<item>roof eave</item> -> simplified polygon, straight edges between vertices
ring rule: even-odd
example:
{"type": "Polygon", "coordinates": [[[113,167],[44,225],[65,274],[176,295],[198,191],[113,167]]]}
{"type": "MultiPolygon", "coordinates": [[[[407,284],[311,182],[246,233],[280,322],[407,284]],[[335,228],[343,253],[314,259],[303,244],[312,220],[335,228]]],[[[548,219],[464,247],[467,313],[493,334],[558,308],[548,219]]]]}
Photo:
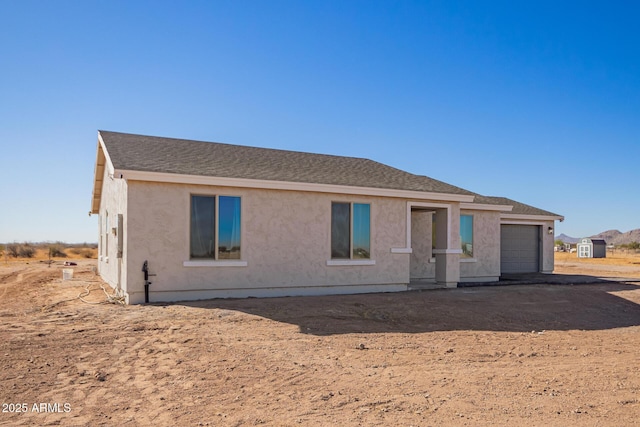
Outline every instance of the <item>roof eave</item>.
{"type": "Polygon", "coordinates": [[[555,221],[557,220],[561,222],[564,221],[564,217],[559,215],[540,215],[528,214],[524,214],[502,213],[501,216],[501,220],[510,220],[533,221],[555,221]]]}
{"type": "Polygon", "coordinates": [[[177,174],[158,172],[127,170],[114,170],[114,177],[135,181],[161,182],[170,183],[249,188],[332,193],[377,196],[424,200],[437,200],[466,203],[472,203],[474,195],[467,195],[381,188],[312,183],[235,178],[177,174]]]}
{"type": "Polygon", "coordinates": [[[510,205],[496,205],[492,204],[474,203],[461,203],[460,209],[473,210],[493,211],[506,212],[510,212],[514,207],[510,205]]]}
{"type": "Polygon", "coordinates": [[[95,214],[99,213],[100,205],[102,196],[102,192],[105,168],[108,168],[110,174],[113,174],[114,169],[105,146],[103,139],[98,131],[98,142],[97,147],[96,162],[94,170],[94,182],[92,194],[92,200],[90,213],[95,214]]]}

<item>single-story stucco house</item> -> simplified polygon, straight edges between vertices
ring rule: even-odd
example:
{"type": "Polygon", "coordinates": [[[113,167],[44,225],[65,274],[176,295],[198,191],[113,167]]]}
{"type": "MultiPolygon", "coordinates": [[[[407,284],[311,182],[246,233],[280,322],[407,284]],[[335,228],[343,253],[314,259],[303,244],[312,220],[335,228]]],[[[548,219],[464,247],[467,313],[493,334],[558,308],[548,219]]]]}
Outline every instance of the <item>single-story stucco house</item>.
{"type": "Polygon", "coordinates": [[[604,239],[594,238],[581,238],[577,245],[578,258],[606,258],[606,242],[604,239]]]}
{"type": "Polygon", "coordinates": [[[455,288],[460,281],[488,282],[498,280],[502,273],[554,271],[554,222],[564,217],[505,198],[483,196],[431,178],[416,175],[367,159],[99,131],[91,212],[99,215],[99,274],[131,303],[188,300],[224,297],[257,297],[399,291],[423,284],[455,288]]]}

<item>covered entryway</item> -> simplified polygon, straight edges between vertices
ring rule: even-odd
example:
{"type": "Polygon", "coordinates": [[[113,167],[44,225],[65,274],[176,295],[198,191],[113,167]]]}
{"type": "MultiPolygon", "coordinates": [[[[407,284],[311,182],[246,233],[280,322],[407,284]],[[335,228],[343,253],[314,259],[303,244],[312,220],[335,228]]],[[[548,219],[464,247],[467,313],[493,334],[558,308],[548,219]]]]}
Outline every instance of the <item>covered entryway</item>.
{"type": "Polygon", "coordinates": [[[459,258],[461,253],[458,229],[451,226],[459,223],[459,206],[454,204],[423,202],[407,202],[407,241],[411,256],[410,261],[410,283],[412,288],[423,288],[434,284],[438,287],[456,287],[460,279],[460,273],[459,258]]]}
{"type": "Polygon", "coordinates": [[[501,224],[501,273],[536,273],[540,271],[540,225],[501,224]]]}

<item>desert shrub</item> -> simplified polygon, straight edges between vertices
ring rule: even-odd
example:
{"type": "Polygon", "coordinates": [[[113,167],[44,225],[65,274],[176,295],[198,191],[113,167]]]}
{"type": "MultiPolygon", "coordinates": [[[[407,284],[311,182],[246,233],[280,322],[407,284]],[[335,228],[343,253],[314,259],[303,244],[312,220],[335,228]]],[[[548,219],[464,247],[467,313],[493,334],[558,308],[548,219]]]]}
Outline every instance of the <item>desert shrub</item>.
{"type": "Polygon", "coordinates": [[[11,244],[7,244],[7,251],[10,256],[16,258],[19,256],[19,245],[15,243],[11,244]]]}
{"type": "Polygon", "coordinates": [[[64,258],[68,256],[67,255],[63,247],[64,246],[58,245],[60,244],[57,244],[49,246],[49,256],[52,257],[64,258]]]}
{"type": "Polygon", "coordinates": [[[69,248],[80,249],[88,248],[91,249],[97,249],[98,245],[97,243],[93,243],[83,242],[85,243],[80,243],[68,244],[65,246],[69,248]]]}
{"type": "Polygon", "coordinates": [[[81,255],[85,258],[86,258],[90,259],[95,257],[95,249],[85,248],[83,250],[81,255]]]}
{"type": "Polygon", "coordinates": [[[624,249],[633,250],[635,251],[640,249],[640,243],[635,241],[633,242],[628,243],[624,244],[621,244],[619,247],[624,249]]]}
{"type": "Polygon", "coordinates": [[[70,253],[86,258],[91,258],[94,256],[94,252],[95,251],[90,248],[86,247],[77,247],[75,248],[70,249],[70,253]]]}
{"type": "Polygon", "coordinates": [[[18,245],[18,255],[19,257],[28,258],[32,258],[35,256],[36,250],[34,247],[29,244],[25,244],[21,245],[18,245]]]}
{"type": "Polygon", "coordinates": [[[6,244],[6,250],[8,255],[14,258],[33,258],[36,254],[36,248],[32,245],[28,243],[22,243],[24,244],[16,243],[6,244]]]}

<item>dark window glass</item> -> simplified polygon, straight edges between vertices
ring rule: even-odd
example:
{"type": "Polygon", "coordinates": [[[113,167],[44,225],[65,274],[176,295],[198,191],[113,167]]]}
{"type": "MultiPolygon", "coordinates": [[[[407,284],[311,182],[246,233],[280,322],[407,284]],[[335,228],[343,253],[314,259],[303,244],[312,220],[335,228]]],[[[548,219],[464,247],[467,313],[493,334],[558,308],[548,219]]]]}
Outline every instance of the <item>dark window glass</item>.
{"type": "Polygon", "coordinates": [[[473,257],[473,215],[460,215],[460,232],[462,255],[460,256],[468,258],[473,257]]]}
{"type": "Polygon", "coordinates": [[[219,196],[218,200],[219,208],[218,219],[219,223],[218,232],[218,259],[241,259],[241,205],[239,197],[219,196]]]}
{"type": "Polygon", "coordinates": [[[370,204],[362,204],[354,203],[353,208],[353,259],[370,259],[370,204]]]}
{"type": "Polygon", "coordinates": [[[331,230],[331,258],[341,258],[350,259],[350,203],[332,203],[331,230]]]}
{"type": "Polygon", "coordinates": [[[191,196],[191,214],[190,237],[190,258],[214,258],[215,242],[215,197],[201,196],[191,196]]]}

